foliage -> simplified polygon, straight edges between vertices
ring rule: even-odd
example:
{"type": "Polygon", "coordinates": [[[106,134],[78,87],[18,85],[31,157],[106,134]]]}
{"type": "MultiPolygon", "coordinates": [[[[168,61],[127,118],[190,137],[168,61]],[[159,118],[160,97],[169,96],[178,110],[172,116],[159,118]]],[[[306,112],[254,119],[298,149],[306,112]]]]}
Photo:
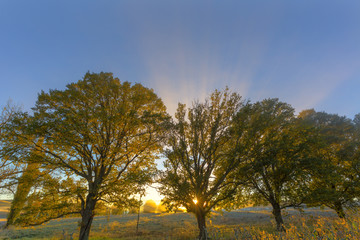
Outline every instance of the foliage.
{"type": "Polygon", "coordinates": [[[304,192],[307,175],[305,170],[308,165],[309,159],[308,155],[311,130],[298,119],[294,117],[294,110],[291,106],[276,99],[267,99],[253,104],[249,104],[238,113],[234,130],[234,135],[238,137],[240,150],[234,149],[241,158],[245,159],[238,169],[237,173],[231,178],[243,180],[242,188],[239,191],[240,198],[244,196],[255,203],[270,204],[273,208],[273,213],[276,220],[278,230],[283,230],[283,220],[281,214],[281,209],[288,207],[297,207],[302,203],[306,194],[304,192]]]}
{"type": "Polygon", "coordinates": [[[224,181],[231,172],[239,163],[239,159],[235,159],[229,154],[231,146],[232,138],[230,131],[232,120],[234,116],[242,105],[241,97],[235,93],[231,94],[227,89],[223,92],[215,91],[204,103],[194,102],[191,108],[187,109],[184,104],[179,104],[172,127],[168,134],[168,148],[164,154],[166,158],[164,165],[166,169],[161,172],[160,180],[161,186],[158,191],[166,197],[163,200],[170,210],[176,209],[180,207],[185,207],[188,212],[194,213],[197,218],[200,233],[199,238],[204,238],[205,234],[204,230],[206,226],[205,217],[214,207],[219,206],[234,193],[234,186],[224,181]]]}
{"type": "Polygon", "coordinates": [[[80,202],[76,197],[76,193],[74,193],[75,183],[73,179],[69,178],[63,180],[59,177],[49,175],[43,173],[40,179],[38,179],[35,188],[26,196],[26,200],[21,209],[21,213],[14,223],[21,226],[33,226],[42,224],[54,219],[74,214],[79,215],[80,202]]]}
{"type": "MultiPolygon", "coordinates": [[[[162,151],[165,157],[164,170],[159,173],[160,191],[165,197],[160,206],[148,200],[144,206],[144,213],[165,212],[165,207],[172,213],[184,208],[196,216],[200,239],[217,238],[295,239],[300,238],[312,239],[319,238],[326,234],[335,238],[347,238],[352,234],[357,235],[358,220],[351,215],[345,220],[337,220],[330,225],[321,220],[290,220],[297,224],[284,224],[282,210],[288,207],[301,208],[305,202],[308,206],[326,206],[336,211],[340,218],[345,218],[346,209],[357,208],[360,191],[360,113],[354,119],[312,110],[302,111],[297,118],[291,106],[276,99],[267,99],[254,103],[244,103],[239,95],[228,90],[212,93],[203,103],[195,101],[189,109],[183,104],[179,104],[174,120],[170,121],[162,102],[153,91],[139,84],[122,83],[110,73],[87,73],[81,81],[67,85],[66,90],[52,90],[40,93],[32,114],[22,112],[19,108],[8,104],[0,115],[0,190],[12,191],[14,195],[8,219],[8,226],[13,224],[26,227],[46,223],[55,218],[81,215],[79,239],[88,239],[95,213],[107,214],[107,223],[110,218],[110,208],[138,212],[146,185],[152,182],[156,172],[154,161],[162,151]],[[214,214],[212,210],[237,208],[248,205],[271,204],[278,231],[287,229],[286,233],[261,231],[253,227],[235,228],[220,228],[208,223],[206,218],[214,214]]],[[[192,239],[195,235],[192,221],[184,221],[185,229],[172,222],[164,222],[165,227],[178,231],[192,239]]],[[[149,222],[151,218],[144,217],[140,223],[139,219],[129,221],[124,225],[135,230],[133,225],[149,222]]],[[[122,226],[118,221],[105,226],[113,230],[122,226]]],[[[142,228],[137,234],[151,234],[142,228]]],[[[158,216],[171,216],[165,213],[158,216]]]]}
{"type": "Polygon", "coordinates": [[[28,163],[25,167],[22,175],[18,178],[17,183],[17,188],[12,201],[10,211],[7,217],[7,221],[6,226],[7,227],[16,223],[14,222],[19,222],[19,218],[21,211],[23,208],[29,193],[40,173],[39,169],[40,165],[36,163],[28,163]]]}
{"type": "Polygon", "coordinates": [[[313,152],[314,160],[311,166],[311,194],[308,198],[309,205],[324,205],[335,210],[340,218],[345,217],[344,207],[352,207],[357,205],[356,200],[360,195],[359,182],[360,179],[356,167],[358,160],[356,156],[356,150],[360,144],[356,140],[355,127],[351,119],[334,114],[330,114],[323,112],[316,112],[313,110],[307,110],[299,114],[306,121],[314,126],[318,137],[313,152]]]}
{"type": "Polygon", "coordinates": [[[132,85],[126,81],[122,83],[110,73],[102,73],[96,74],[86,73],[83,80],[67,85],[66,91],[50,90],[49,93],[40,92],[36,105],[33,109],[35,115],[28,117],[26,124],[18,124],[18,128],[12,132],[12,140],[24,148],[41,155],[39,163],[50,166],[66,176],[65,181],[71,181],[70,190],[64,192],[66,197],[69,192],[72,196],[67,202],[76,200],[80,203],[78,211],[82,216],[80,239],[87,239],[94,214],[94,210],[97,202],[102,200],[110,202],[116,202],[123,201],[136,192],[139,188],[133,186],[149,182],[155,167],[153,160],[161,148],[162,130],[162,125],[167,118],[165,107],[162,102],[151,89],[146,88],[139,84],[132,85]]]}

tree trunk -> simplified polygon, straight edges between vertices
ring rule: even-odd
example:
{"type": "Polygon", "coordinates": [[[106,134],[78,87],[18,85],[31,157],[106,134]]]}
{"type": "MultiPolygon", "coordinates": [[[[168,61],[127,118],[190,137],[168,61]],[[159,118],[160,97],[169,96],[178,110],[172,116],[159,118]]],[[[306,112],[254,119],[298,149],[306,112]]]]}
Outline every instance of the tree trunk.
{"type": "Polygon", "coordinates": [[[345,212],[343,208],[343,206],[341,202],[335,202],[334,205],[334,209],[336,212],[338,216],[338,217],[342,219],[346,217],[345,212]]]}
{"type": "Polygon", "coordinates": [[[141,203],[141,199],[142,195],[140,195],[139,204],[138,211],[137,220],[136,231],[136,235],[138,235],[138,230],[140,217],[141,203]]]}
{"type": "Polygon", "coordinates": [[[94,217],[94,211],[96,203],[97,202],[93,196],[89,194],[86,200],[85,208],[81,211],[82,220],[81,221],[80,231],[79,240],[88,240],[89,238],[90,231],[92,222],[94,217]]]}
{"type": "Polygon", "coordinates": [[[207,240],[206,222],[205,215],[206,215],[205,211],[201,208],[197,208],[196,216],[199,230],[199,234],[198,239],[201,240],[207,240]]]}
{"type": "Polygon", "coordinates": [[[272,212],[275,218],[276,224],[276,230],[278,231],[285,232],[284,224],[282,216],[281,209],[279,204],[275,202],[276,203],[272,203],[273,210],[272,212]]]}

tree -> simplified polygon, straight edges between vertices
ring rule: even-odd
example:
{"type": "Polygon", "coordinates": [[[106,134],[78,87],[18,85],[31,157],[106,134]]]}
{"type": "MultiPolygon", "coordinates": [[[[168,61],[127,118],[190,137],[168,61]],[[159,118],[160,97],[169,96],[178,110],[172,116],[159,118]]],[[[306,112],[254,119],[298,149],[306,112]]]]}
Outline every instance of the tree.
{"type": "Polygon", "coordinates": [[[144,205],[143,208],[143,212],[146,213],[156,213],[157,209],[157,205],[154,200],[147,200],[144,205]]]}
{"type": "Polygon", "coordinates": [[[25,181],[24,177],[28,177],[31,181],[29,185],[21,181],[20,180],[13,200],[8,218],[7,226],[11,225],[9,224],[24,226],[35,226],[50,221],[48,220],[59,218],[67,215],[79,213],[80,204],[77,200],[74,191],[76,186],[74,182],[71,178],[65,179],[61,179],[61,177],[56,176],[52,176],[48,173],[38,171],[40,175],[35,178],[31,175],[29,177],[30,171],[26,171],[20,179],[25,181]]]}
{"type": "Polygon", "coordinates": [[[233,159],[229,153],[233,143],[232,137],[230,133],[230,129],[233,117],[242,105],[241,97],[234,93],[232,94],[227,90],[223,92],[216,91],[203,103],[196,102],[186,111],[185,104],[179,104],[172,127],[168,134],[168,147],[164,154],[166,158],[164,165],[166,169],[160,173],[160,180],[161,186],[159,189],[160,193],[164,195],[163,203],[171,210],[183,207],[196,216],[199,230],[199,239],[206,239],[206,216],[214,207],[219,206],[234,193],[234,187],[231,183],[225,182],[226,178],[237,165],[240,159],[233,159]]]}
{"type": "Polygon", "coordinates": [[[358,114],[356,114],[353,120],[354,128],[354,136],[353,140],[354,146],[354,154],[353,163],[352,167],[356,173],[360,176],[360,113],[358,114]]]}
{"type": "Polygon", "coordinates": [[[7,139],[6,139],[8,128],[11,123],[13,119],[19,117],[22,113],[20,108],[14,105],[9,101],[5,107],[3,107],[0,116],[0,190],[5,190],[11,188],[14,184],[16,178],[22,171],[22,165],[18,162],[14,162],[13,159],[14,152],[6,152],[4,148],[6,144],[7,139]]]}
{"type": "Polygon", "coordinates": [[[39,174],[38,168],[40,167],[39,164],[25,163],[28,161],[23,159],[32,157],[32,154],[24,154],[25,152],[14,144],[14,147],[10,149],[5,147],[9,144],[7,136],[11,135],[15,125],[26,118],[26,113],[23,113],[18,107],[12,106],[10,102],[4,107],[1,115],[0,122],[1,132],[0,130],[1,138],[0,158],[1,164],[0,183],[4,183],[0,188],[6,189],[12,192],[14,187],[16,187],[16,191],[13,198],[5,227],[12,225],[19,216],[22,208],[25,203],[28,194],[35,181],[39,174]]]}
{"type": "Polygon", "coordinates": [[[260,203],[271,204],[276,222],[276,228],[280,231],[284,231],[282,213],[282,209],[289,207],[298,207],[304,200],[305,192],[304,192],[307,175],[305,170],[308,165],[309,159],[308,155],[311,129],[294,117],[294,110],[291,106],[276,99],[265,99],[265,100],[248,105],[239,111],[234,124],[234,136],[242,136],[238,139],[242,144],[238,145],[243,147],[239,150],[233,149],[238,152],[239,157],[246,159],[238,168],[238,172],[231,177],[242,180],[243,184],[239,191],[240,196],[245,192],[250,200],[256,203],[260,203]],[[243,128],[247,129],[244,134],[243,128]],[[246,151],[242,150],[245,146],[246,151]]]}
{"type": "Polygon", "coordinates": [[[37,167],[27,163],[21,159],[29,156],[23,153],[16,143],[13,148],[9,149],[7,147],[9,139],[8,136],[12,134],[13,127],[13,123],[18,122],[19,118],[23,120],[26,114],[22,112],[20,108],[12,105],[10,100],[2,110],[0,117],[0,190],[2,191],[14,193],[13,189],[16,187],[17,189],[15,193],[7,219],[6,227],[13,224],[20,214],[20,212],[25,202],[26,197],[32,185],[33,179],[38,174],[27,174],[37,170],[37,167]]]}
{"type": "Polygon", "coordinates": [[[38,177],[40,173],[39,168],[40,167],[38,163],[30,163],[25,166],[22,174],[17,180],[17,188],[12,201],[9,213],[7,217],[7,221],[5,226],[6,228],[10,226],[10,225],[14,225],[18,219],[23,208],[26,202],[27,197],[35,183],[34,183],[38,177]]]}
{"type": "Polygon", "coordinates": [[[337,215],[341,218],[345,217],[344,207],[352,207],[356,205],[356,200],[359,196],[359,173],[356,169],[357,163],[355,155],[357,147],[354,122],[350,119],[333,114],[329,114],[324,112],[316,112],[313,110],[307,110],[300,113],[300,115],[304,120],[313,125],[316,130],[317,138],[316,149],[312,152],[314,160],[310,168],[312,177],[310,187],[311,193],[308,198],[308,204],[317,206],[322,205],[326,206],[336,211],[337,215]]]}
{"type": "MultiPolygon", "coordinates": [[[[86,73],[84,78],[76,83],[68,84],[65,90],[50,90],[48,94],[43,91],[39,94],[36,105],[33,109],[34,115],[29,117],[28,123],[19,127],[19,129],[13,132],[14,139],[25,139],[18,144],[23,144],[23,147],[43,157],[38,158],[41,164],[51,166],[61,173],[59,181],[71,181],[71,188],[65,193],[71,192],[80,202],[81,225],[79,239],[88,239],[96,205],[98,201],[116,202],[121,201],[136,193],[136,188],[132,188],[133,184],[149,181],[155,166],[153,161],[161,148],[163,125],[168,118],[165,107],[162,102],[151,89],[146,88],[139,84],[132,85],[126,81],[122,83],[110,73],[86,73]]],[[[77,199],[68,200],[73,202],[77,199]]]]}
{"type": "MultiPolygon", "coordinates": [[[[2,130],[1,155],[3,160],[7,161],[16,171],[12,170],[10,175],[7,176],[5,185],[14,195],[5,227],[12,225],[19,225],[23,226],[38,225],[58,217],[75,212],[70,210],[75,208],[68,202],[70,195],[68,190],[64,190],[64,186],[70,189],[69,180],[66,184],[62,184],[61,178],[55,179],[56,171],[56,167],[49,165],[41,164],[44,155],[35,150],[30,147],[31,143],[36,138],[28,136],[26,139],[21,132],[21,128],[28,125],[31,119],[27,113],[18,111],[3,125],[2,130]],[[50,197],[52,200],[45,199],[50,197]]],[[[37,144],[42,144],[39,140],[37,144]]]]}

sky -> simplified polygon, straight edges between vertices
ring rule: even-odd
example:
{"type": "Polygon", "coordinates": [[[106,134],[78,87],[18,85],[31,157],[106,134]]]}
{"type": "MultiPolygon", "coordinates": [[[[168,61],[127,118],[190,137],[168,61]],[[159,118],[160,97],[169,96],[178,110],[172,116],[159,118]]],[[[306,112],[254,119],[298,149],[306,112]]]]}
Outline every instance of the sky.
{"type": "Polygon", "coordinates": [[[304,0],[281,1],[237,0],[202,1],[198,0],[127,0],[60,0],[0,0],[0,106],[4,106],[11,99],[14,104],[20,105],[27,111],[34,106],[38,93],[42,90],[65,89],[66,84],[80,80],[86,72],[111,72],[122,81],[137,82],[153,89],[163,100],[171,115],[175,112],[178,102],[189,104],[195,100],[202,100],[214,90],[228,87],[252,102],[275,97],[292,105],[297,112],[310,108],[353,118],[360,110],[360,1],[304,0]]]}

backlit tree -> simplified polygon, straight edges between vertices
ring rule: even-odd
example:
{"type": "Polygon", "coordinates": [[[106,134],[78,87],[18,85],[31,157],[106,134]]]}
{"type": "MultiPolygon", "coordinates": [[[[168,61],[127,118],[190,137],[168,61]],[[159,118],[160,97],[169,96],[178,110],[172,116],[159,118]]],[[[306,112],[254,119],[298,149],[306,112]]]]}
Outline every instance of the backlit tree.
{"type": "Polygon", "coordinates": [[[165,153],[166,160],[164,164],[165,170],[161,172],[160,180],[161,186],[159,190],[165,197],[162,202],[171,210],[183,207],[196,216],[199,230],[199,239],[206,239],[206,217],[213,208],[219,206],[233,194],[235,188],[233,184],[225,181],[228,176],[239,163],[240,159],[234,159],[230,153],[234,143],[230,129],[233,118],[243,103],[240,96],[234,93],[215,91],[204,103],[194,102],[191,108],[187,109],[184,104],[179,104],[172,127],[169,131],[168,136],[168,147],[165,153]]]}
{"type": "Polygon", "coordinates": [[[161,147],[163,124],[167,118],[166,110],[160,98],[150,89],[146,88],[140,84],[131,84],[127,82],[121,82],[110,73],[87,73],[82,80],[75,83],[68,84],[65,90],[52,90],[40,93],[36,105],[33,109],[34,115],[29,118],[28,123],[13,132],[14,138],[23,140],[18,142],[24,147],[41,156],[39,163],[53,167],[60,173],[61,180],[71,182],[70,189],[74,196],[80,202],[78,211],[81,215],[81,221],[79,239],[88,239],[92,222],[95,214],[94,210],[98,201],[122,201],[135,193],[137,188],[132,188],[133,184],[149,181],[155,166],[154,160],[161,147]]]}

